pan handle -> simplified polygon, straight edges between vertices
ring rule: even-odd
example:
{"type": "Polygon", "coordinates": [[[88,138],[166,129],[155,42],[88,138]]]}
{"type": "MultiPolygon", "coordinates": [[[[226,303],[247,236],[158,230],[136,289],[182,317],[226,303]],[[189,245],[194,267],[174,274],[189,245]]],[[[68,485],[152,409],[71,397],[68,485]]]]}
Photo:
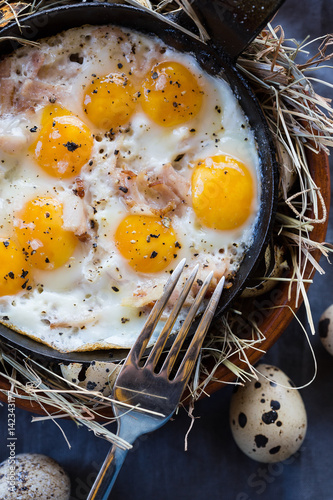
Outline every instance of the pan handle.
{"type": "MultiPolygon", "coordinates": [[[[209,44],[214,46],[215,49],[222,49],[235,60],[240,54],[260,32],[272,18],[282,4],[286,0],[180,0],[186,11],[186,5],[190,5],[196,15],[210,37],[209,44]]],[[[184,17],[184,11],[179,16],[183,18],[177,20],[182,24],[184,17]]]]}

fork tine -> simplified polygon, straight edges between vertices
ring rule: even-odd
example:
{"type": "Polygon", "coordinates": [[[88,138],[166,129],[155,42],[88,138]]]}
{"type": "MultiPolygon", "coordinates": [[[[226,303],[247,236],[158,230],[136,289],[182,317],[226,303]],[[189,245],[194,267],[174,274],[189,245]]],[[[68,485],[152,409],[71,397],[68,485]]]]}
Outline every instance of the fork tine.
{"type": "Polygon", "coordinates": [[[166,372],[166,376],[169,377],[180,350],[186,337],[188,332],[195,317],[199,307],[205,295],[210,284],[213,275],[212,271],[206,278],[189,311],[181,328],[178,333],[174,342],[165,360],[160,373],[163,374],[166,372]]]}
{"type": "Polygon", "coordinates": [[[182,307],[189,293],[197,274],[200,265],[196,265],[191,274],[188,278],[184,287],[172,310],[170,315],[167,320],[150,354],[149,355],[145,366],[150,368],[154,370],[162,352],[171,332],[180,310],[182,307]]]}
{"type": "Polygon", "coordinates": [[[215,289],[208,305],[202,317],[197,329],[187,350],[175,376],[175,380],[181,380],[185,387],[194,367],[204,339],[212,320],[221,295],[224,287],[225,277],[222,277],[215,289]]]}
{"type": "Polygon", "coordinates": [[[158,301],[155,304],[147,319],[143,329],[131,349],[125,362],[125,364],[132,363],[138,363],[142,356],[147,346],[149,340],[155,328],[166,305],[178,281],[186,263],[186,259],[182,259],[174,270],[166,284],[162,295],[158,301]]]}

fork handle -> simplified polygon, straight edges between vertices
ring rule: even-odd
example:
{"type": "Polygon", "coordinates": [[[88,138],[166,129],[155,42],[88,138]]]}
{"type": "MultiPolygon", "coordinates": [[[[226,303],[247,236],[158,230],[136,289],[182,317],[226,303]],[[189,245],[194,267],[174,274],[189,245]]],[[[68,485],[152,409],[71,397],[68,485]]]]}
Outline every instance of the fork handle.
{"type": "Polygon", "coordinates": [[[126,449],[122,449],[115,445],[113,445],[107,455],[99,472],[88,496],[86,500],[107,500],[109,496],[118,474],[126,457],[128,450],[126,449]]]}
{"type": "MultiPolygon", "coordinates": [[[[91,489],[87,498],[87,500],[106,500],[108,499],[116,479],[131,446],[129,448],[125,449],[121,448],[115,444],[113,444],[106,457],[91,489]]],[[[125,410],[114,407],[118,418],[117,423],[118,423],[117,436],[121,438],[129,444],[127,445],[132,445],[140,435],[147,432],[147,430],[144,419],[137,421],[135,426],[133,423],[133,418],[128,418],[125,410]]]]}

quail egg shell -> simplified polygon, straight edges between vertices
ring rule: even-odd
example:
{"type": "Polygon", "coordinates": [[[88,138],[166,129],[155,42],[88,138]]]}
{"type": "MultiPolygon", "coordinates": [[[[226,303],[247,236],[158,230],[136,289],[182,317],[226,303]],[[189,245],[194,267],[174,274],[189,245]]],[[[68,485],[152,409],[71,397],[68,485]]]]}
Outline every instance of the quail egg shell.
{"type": "Polygon", "coordinates": [[[12,462],[10,458],[0,464],[0,498],[6,500],[35,500],[39,499],[46,500],[69,500],[70,496],[70,480],[67,474],[64,470],[56,461],[49,457],[41,454],[35,454],[28,453],[16,455],[12,462]]]}
{"type": "Polygon", "coordinates": [[[88,367],[83,365],[82,363],[71,363],[67,365],[61,364],[60,366],[63,377],[70,382],[71,382],[90,391],[96,391],[101,393],[105,396],[109,396],[111,394],[114,383],[121,368],[121,365],[109,362],[105,362],[93,361],[88,367]]]}
{"type": "Polygon", "coordinates": [[[327,308],[323,313],[320,318],[318,327],[320,340],[325,348],[329,354],[333,355],[333,304],[327,308]]]}
{"type": "Polygon", "coordinates": [[[307,425],[307,415],[301,395],[287,375],[277,367],[261,363],[257,368],[258,372],[258,379],[249,381],[243,386],[237,386],[231,398],[230,413],[230,423],[232,434],[238,447],[249,457],[259,462],[270,463],[282,461],[288,458],[296,452],[302,444],[306,433],[307,425]]]}

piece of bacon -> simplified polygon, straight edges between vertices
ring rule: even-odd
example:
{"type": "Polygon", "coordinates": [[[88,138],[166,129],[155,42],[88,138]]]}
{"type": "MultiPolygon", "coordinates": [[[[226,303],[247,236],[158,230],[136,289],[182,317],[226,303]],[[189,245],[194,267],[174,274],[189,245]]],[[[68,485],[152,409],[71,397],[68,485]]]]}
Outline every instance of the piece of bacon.
{"type": "Polygon", "coordinates": [[[16,96],[14,100],[14,104],[18,111],[24,111],[28,109],[33,109],[39,104],[44,103],[46,104],[51,101],[56,101],[60,91],[64,93],[63,89],[56,85],[49,84],[38,80],[33,80],[28,77],[16,92],[16,96]]]}
{"type": "Polygon", "coordinates": [[[10,109],[13,105],[15,92],[16,88],[14,80],[11,78],[4,77],[6,78],[0,78],[0,115],[5,112],[10,110],[10,109]]]}
{"type": "MultiPolygon", "coordinates": [[[[37,77],[38,73],[43,65],[45,60],[45,56],[39,51],[34,51],[31,55],[26,58],[27,62],[25,66],[26,70],[25,71],[25,76],[29,78],[33,79],[37,77]]],[[[22,60],[21,63],[22,65],[22,60]]]]}
{"type": "Polygon", "coordinates": [[[85,186],[83,181],[81,177],[77,176],[79,177],[76,177],[73,185],[73,189],[72,190],[75,195],[82,199],[85,197],[85,186]]]}
{"type": "Polygon", "coordinates": [[[189,181],[175,171],[171,164],[166,164],[156,173],[144,170],[137,175],[133,172],[128,170],[122,170],[117,173],[117,181],[119,190],[129,208],[140,210],[141,213],[151,213],[155,215],[162,216],[175,209],[185,202],[189,203],[189,181]]]}
{"type": "Polygon", "coordinates": [[[53,83],[47,78],[49,73],[51,74],[54,70],[44,65],[45,56],[38,51],[34,51],[30,56],[23,56],[20,60],[20,67],[24,68],[24,74],[20,74],[16,73],[13,59],[7,58],[0,63],[0,115],[12,111],[19,111],[34,110],[37,105],[49,102],[54,102],[65,93],[70,92],[70,89],[66,91],[62,85],[53,83]]]}
{"type": "Polygon", "coordinates": [[[5,58],[4,60],[0,61],[0,79],[10,77],[11,73],[11,59],[9,58],[5,58]]]}
{"type": "Polygon", "coordinates": [[[166,185],[179,197],[181,201],[190,204],[190,181],[187,180],[180,174],[174,169],[171,163],[167,163],[163,165],[158,177],[161,181],[166,185]]]}
{"type": "Polygon", "coordinates": [[[71,194],[67,193],[63,193],[61,197],[63,204],[63,227],[65,230],[72,231],[81,241],[85,241],[90,238],[90,228],[88,224],[88,217],[86,211],[86,207],[81,198],[77,196],[73,193],[71,194]]]}

